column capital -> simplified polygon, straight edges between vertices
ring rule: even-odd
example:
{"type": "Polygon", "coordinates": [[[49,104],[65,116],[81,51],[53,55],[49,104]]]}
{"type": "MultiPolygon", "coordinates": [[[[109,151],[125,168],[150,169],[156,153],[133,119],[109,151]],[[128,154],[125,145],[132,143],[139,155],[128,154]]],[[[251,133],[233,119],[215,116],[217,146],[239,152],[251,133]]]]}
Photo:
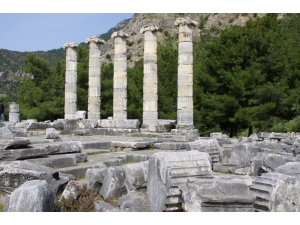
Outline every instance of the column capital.
{"type": "Polygon", "coordinates": [[[150,25],[146,25],[144,26],[140,29],[140,33],[145,33],[147,31],[155,32],[159,29],[158,28],[157,26],[150,25]]]}
{"type": "Polygon", "coordinates": [[[73,48],[77,48],[78,46],[78,44],[74,42],[72,42],[64,44],[63,49],[69,48],[69,47],[73,48]]]}
{"type": "Polygon", "coordinates": [[[121,37],[122,38],[128,38],[129,36],[129,35],[121,30],[122,31],[117,31],[112,33],[111,38],[121,37]]]}
{"type": "Polygon", "coordinates": [[[177,27],[181,25],[196,26],[198,23],[196,21],[192,20],[188,17],[186,18],[178,18],[174,23],[175,26],[177,27]]]}
{"type": "Polygon", "coordinates": [[[89,43],[88,44],[91,42],[100,43],[98,44],[102,45],[106,42],[104,40],[99,38],[100,37],[94,36],[92,37],[90,37],[86,39],[85,43],[89,43]]]}

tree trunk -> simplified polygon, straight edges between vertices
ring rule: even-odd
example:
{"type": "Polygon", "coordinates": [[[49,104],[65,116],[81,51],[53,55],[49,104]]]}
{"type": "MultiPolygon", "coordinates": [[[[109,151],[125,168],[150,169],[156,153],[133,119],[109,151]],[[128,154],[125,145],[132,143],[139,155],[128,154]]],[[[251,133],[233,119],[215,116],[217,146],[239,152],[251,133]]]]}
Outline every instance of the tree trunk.
{"type": "Polygon", "coordinates": [[[253,132],[253,127],[251,126],[249,126],[248,133],[248,138],[253,132]]]}

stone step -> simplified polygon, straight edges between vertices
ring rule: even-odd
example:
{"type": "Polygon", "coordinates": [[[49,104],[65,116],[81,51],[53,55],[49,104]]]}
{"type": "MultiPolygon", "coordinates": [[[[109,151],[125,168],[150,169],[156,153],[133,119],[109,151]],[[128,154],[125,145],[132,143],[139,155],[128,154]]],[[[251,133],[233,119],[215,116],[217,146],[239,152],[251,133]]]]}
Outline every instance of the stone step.
{"type": "Polygon", "coordinates": [[[16,160],[25,159],[35,158],[51,154],[55,154],[56,150],[51,149],[47,149],[43,147],[36,147],[32,148],[28,148],[16,149],[0,150],[0,160],[8,161],[12,161],[16,160]]]}
{"type": "Polygon", "coordinates": [[[270,208],[269,201],[258,201],[256,200],[254,204],[255,210],[260,210],[262,212],[266,212],[270,211],[270,208]]]}
{"type": "Polygon", "coordinates": [[[111,147],[115,147],[115,148],[119,147],[124,148],[143,149],[148,148],[153,145],[153,142],[144,142],[128,141],[112,141],[111,143],[111,147]]]}
{"type": "Polygon", "coordinates": [[[99,163],[79,163],[75,166],[68,167],[62,168],[58,168],[57,171],[64,173],[73,175],[77,178],[84,178],[86,173],[86,170],[93,167],[94,166],[95,166],[99,163]]]}
{"type": "Polygon", "coordinates": [[[168,196],[166,199],[166,200],[165,204],[167,205],[171,205],[175,204],[182,203],[182,198],[179,196],[168,196]]]}
{"type": "Polygon", "coordinates": [[[250,190],[257,192],[257,191],[259,192],[263,192],[271,194],[271,193],[273,189],[273,187],[268,186],[261,184],[256,184],[252,182],[252,185],[250,186],[250,190]]]}
{"type": "Polygon", "coordinates": [[[27,161],[41,165],[46,165],[44,166],[50,167],[55,169],[69,167],[76,166],[76,158],[75,156],[59,155],[51,155],[43,157],[34,159],[28,159],[27,161]]]}
{"type": "Polygon", "coordinates": [[[188,181],[186,180],[190,178],[197,179],[207,179],[205,178],[209,179],[214,177],[213,176],[208,174],[205,170],[203,173],[203,175],[196,175],[194,176],[190,175],[187,177],[188,176],[178,177],[172,177],[169,179],[170,183],[166,184],[171,187],[174,186],[178,186],[182,184],[184,184],[188,181]]]}
{"type": "Polygon", "coordinates": [[[261,192],[257,192],[255,193],[256,199],[261,199],[261,201],[264,200],[265,201],[269,201],[270,199],[270,194],[261,192]]]}
{"type": "Polygon", "coordinates": [[[200,175],[206,175],[211,174],[211,170],[210,166],[204,165],[200,165],[196,167],[189,167],[173,168],[173,167],[168,170],[169,176],[173,178],[177,177],[181,177],[187,175],[185,174],[189,174],[189,176],[200,175]]]}
{"type": "Polygon", "coordinates": [[[275,180],[260,178],[255,179],[252,183],[255,183],[269,186],[274,187],[276,185],[277,181],[275,180]]]}
{"type": "Polygon", "coordinates": [[[180,203],[177,204],[169,204],[171,205],[166,204],[164,210],[162,211],[167,212],[176,212],[184,210],[182,208],[182,204],[180,203]]]}
{"type": "Polygon", "coordinates": [[[87,154],[88,155],[92,155],[99,154],[108,153],[111,151],[108,149],[82,149],[82,152],[87,154]]]}
{"type": "Polygon", "coordinates": [[[81,141],[82,149],[96,149],[109,150],[111,146],[111,141],[88,141],[90,142],[85,141],[81,141]]]}
{"type": "Polygon", "coordinates": [[[183,159],[177,158],[179,159],[173,160],[173,159],[169,161],[168,160],[168,165],[172,166],[173,167],[180,167],[192,165],[194,167],[200,166],[203,165],[208,165],[209,162],[207,158],[200,158],[196,159],[198,158],[191,160],[192,159],[188,159],[182,158],[183,159]]]}

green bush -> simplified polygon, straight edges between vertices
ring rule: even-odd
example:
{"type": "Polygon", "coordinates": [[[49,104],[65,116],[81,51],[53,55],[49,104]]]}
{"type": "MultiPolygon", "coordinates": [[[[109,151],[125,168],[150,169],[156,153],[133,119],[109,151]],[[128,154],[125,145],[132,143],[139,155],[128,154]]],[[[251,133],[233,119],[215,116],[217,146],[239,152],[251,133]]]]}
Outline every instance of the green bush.
{"type": "Polygon", "coordinates": [[[76,185],[76,188],[79,190],[77,198],[75,198],[71,195],[70,197],[66,199],[63,196],[59,202],[58,200],[58,211],[63,212],[90,212],[94,211],[94,207],[93,202],[97,200],[102,200],[102,197],[98,195],[98,193],[91,189],[88,189],[86,184],[81,185],[83,186],[76,185]]]}

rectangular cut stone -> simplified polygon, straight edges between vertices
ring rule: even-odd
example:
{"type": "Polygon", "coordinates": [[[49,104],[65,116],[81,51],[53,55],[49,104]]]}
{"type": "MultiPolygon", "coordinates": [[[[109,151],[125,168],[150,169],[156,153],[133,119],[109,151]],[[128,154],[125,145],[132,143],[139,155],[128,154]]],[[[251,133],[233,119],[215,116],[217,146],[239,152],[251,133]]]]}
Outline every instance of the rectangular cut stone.
{"type": "Polygon", "coordinates": [[[185,96],[192,97],[193,95],[193,85],[180,85],[182,86],[178,86],[178,96],[185,96]]]}
{"type": "Polygon", "coordinates": [[[128,64],[127,63],[127,55],[125,54],[116,54],[114,57],[114,63],[121,62],[128,64]]]}
{"type": "Polygon", "coordinates": [[[151,63],[148,64],[144,64],[144,66],[143,73],[146,74],[157,74],[157,64],[151,64],[153,63],[149,64],[151,63]]]}
{"type": "Polygon", "coordinates": [[[156,53],[148,53],[144,52],[144,64],[152,63],[157,64],[157,57],[156,53]]]}
{"type": "Polygon", "coordinates": [[[67,48],[66,51],[66,61],[77,61],[77,48],[67,48]]]}
{"type": "Polygon", "coordinates": [[[122,72],[123,73],[127,71],[127,63],[126,61],[124,62],[118,61],[114,63],[114,73],[122,72]]]}
{"type": "Polygon", "coordinates": [[[96,87],[89,87],[88,91],[88,95],[91,96],[100,96],[100,86],[96,87]]]}
{"type": "Polygon", "coordinates": [[[95,77],[99,77],[100,73],[100,69],[101,71],[100,67],[97,67],[89,66],[89,77],[93,77],[91,76],[95,77]]]}
{"type": "Polygon", "coordinates": [[[116,119],[126,119],[127,117],[127,111],[121,110],[114,110],[113,113],[113,118],[116,119]]]}
{"type": "Polygon", "coordinates": [[[94,77],[93,76],[89,76],[89,86],[100,86],[101,79],[99,75],[94,77]]]}
{"type": "Polygon", "coordinates": [[[122,89],[126,89],[127,87],[127,78],[117,77],[115,75],[114,80],[114,88],[122,89]]]}
{"type": "Polygon", "coordinates": [[[179,55],[183,53],[193,53],[193,43],[191,42],[179,42],[178,49],[178,53],[179,55]]]}
{"type": "Polygon", "coordinates": [[[89,96],[88,101],[89,104],[96,104],[100,102],[101,100],[100,101],[100,96],[89,96]]]}
{"type": "Polygon", "coordinates": [[[179,34],[183,33],[187,33],[191,34],[192,32],[192,27],[191,27],[187,25],[182,25],[184,26],[179,26],[179,34]]]}
{"type": "Polygon", "coordinates": [[[10,104],[9,107],[9,112],[12,113],[19,113],[20,112],[20,108],[18,104],[10,104]]]}
{"type": "Polygon", "coordinates": [[[179,75],[178,78],[178,86],[185,85],[193,85],[193,74],[185,74],[183,75],[179,75]]]}
{"type": "Polygon", "coordinates": [[[120,96],[125,98],[127,95],[127,89],[114,89],[113,92],[114,90],[113,97],[114,98],[119,97],[120,96]]]}
{"type": "Polygon", "coordinates": [[[192,42],[192,34],[190,33],[179,33],[179,40],[178,38],[179,42],[192,42]]]}
{"type": "Polygon", "coordinates": [[[65,99],[74,100],[78,99],[77,98],[77,93],[75,92],[65,92],[65,99]]]}
{"type": "Polygon", "coordinates": [[[126,45],[126,39],[120,37],[116,37],[115,39],[114,37],[114,42],[116,46],[118,44],[122,44],[126,45]]]}
{"type": "Polygon", "coordinates": [[[183,97],[179,96],[177,99],[178,105],[177,104],[178,110],[181,109],[193,109],[193,97],[183,97]]]}
{"type": "Polygon", "coordinates": [[[76,114],[76,110],[77,106],[76,102],[74,103],[69,103],[65,104],[65,114],[74,114],[72,113],[76,114]]]}
{"type": "Polygon", "coordinates": [[[153,93],[149,92],[147,93],[143,93],[143,100],[146,101],[158,101],[158,97],[157,93],[153,93]]]}
{"type": "Polygon", "coordinates": [[[89,57],[92,58],[99,58],[100,59],[101,52],[100,49],[96,48],[90,48],[89,51],[89,57]]]}
{"type": "Polygon", "coordinates": [[[144,44],[144,51],[147,53],[157,53],[157,42],[155,41],[146,41],[144,44]]]}
{"type": "Polygon", "coordinates": [[[66,70],[75,71],[77,71],[77,62],[69,61],[67,61],[66,64],[66,70]]]}
{"type": "Polygon", "coordinates": [[[178,73],[179,75],[188,74],[193,74],[193,65],[178,65],[178,73]]]}
{"type": "Polygon", "coordinates": [[[72,92],[76,93],[77,91],[77,84],[75,83],[66,83],[65,86],[65,92],[72,92]]]}
{"type": "Polygon", "coordinates": [[[193,112],[191,111],[178,110],[177,113],[177,125],[193,125],[193,112]]]}
{"type": "Polygon", "coordinates": [[[181,65],[192,65],[193,63],[193,54],[191,53],[183,53],[179,55],[178,58],[178,64],[181,65]]]}
{"type": "Polygon", "coordinates": [[[75,113],[73,114],[65,114],[65,119],[75,119],[76,115],[75,113]]]}
{"type": "Polygon", "coordinates": [[[127,98],[121,98],[121,97],[117,99],[113,99],[113,110],[126,110],[127,108],[127,98]]]}
{"type": "Polygon", "coordinates": [[[157,101],[144,101],[144,104],[143,105],[144,111],[152,111],[156,112],[157,110],[157,101]]]}
{"type": "Polygon", "coordinates": [[[149,120],[153,119],[157,120],[158,116],[158,112],[156,111],[144,111],[143,114],[143,119],[145,119],[149,120]]]}
{"type": "Polygon", "coordinates": [[[151,74],[144,74],[143,83],[146,84],[157,84],[158,81],[157,74],[155,73],[151,74]]]}
{"type": "Polygon", "coordinates": [[[120,54],[126,54],[126,44],[124,43],[120,44],[115,44],[115,55],[120,54]]]}
{"type": "Polygon", "coordinates": [[[14,122],[12,123],[19,122],[20,122],[20,113],[11,113],[10,111],[9,116],[9,122],[14,122]]]}
{"type": "Polygon", "coordinates": [[[156,33],[150,31],[146,31],[144,34],[144,38],[145,42],[150,41],[156,41],[157,40],[156,35],[156,33]]]}
{"type": "Polygon", "coordinates": [[[77,83],[77,71],[66,71],[66,75],[65,73],[66,79],[66,83],[77,83]]]}
{"type": "Polygon", "coordinates": [[[157,93],[158,88],[157,85],[158,84],[144,84],[144,90],[143,88],[144,93],[157,93]]]}
{"type": "Polygon", "coordinates": [[[100,62],[100,58],[90,57],[89,60],[89,67],[92,67],[90,66],[100,68],[100,64],[101,66],[100,62]]]}
{"type": "Polygon", "coordinates": [[[99,98],[99,103],[95,103],[91,104],[88,105],[88,111],[91,112],[99,112],[100,108],[100,100],[99,98]]]}

